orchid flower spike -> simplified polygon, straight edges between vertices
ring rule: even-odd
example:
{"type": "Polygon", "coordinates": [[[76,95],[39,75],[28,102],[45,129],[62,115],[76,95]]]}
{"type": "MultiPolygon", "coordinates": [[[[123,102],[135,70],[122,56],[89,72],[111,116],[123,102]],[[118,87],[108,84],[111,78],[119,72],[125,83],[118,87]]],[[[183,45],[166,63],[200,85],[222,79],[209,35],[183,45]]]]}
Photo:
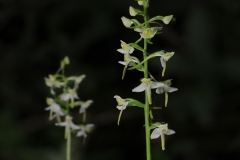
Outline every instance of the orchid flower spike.
{"type": "Polygon", "coordinates": [[[116,95],[114,97],[116,100],[118,104],[117,107],[118,110],[120,110],[120,113],[118,118],[118,122],[117,122],[119,126],[120,119],[123,111],[124,110],[125,110],[129,102],[130,101],[126,101],[126,100],[121,98],[120,96],[116,95]]]}
{"type": "Polygon", "coordinates": [[[62,111],[60,105],[55,102],[52,98],[47,98],[46,101],[49,106],[50,107],[45,108],[45,110],[50,110],[50,113],[49,120],[51,120],[56,117],[59,119],[57,120],[60,120],[60,116],[64,116],[65,115],[62,111]],[[52,114],[55,113],[54,115],[52,114]]]}
{"type": "Polygon", "coordinates": [[[162,150],[165,150],[165,135],[171,135],[175,133],[175,131],[170,129],[168,129],[168,124],[163,124],[156,126],[156,127],[153,131],[151,135],[151,139],[155,139],[161,136],[162,150]]]}
{"type": "Polygon", "coordinates": [[[138,86],[136,87],[131,91],[136,92],[141,92],[145,90],[146,90],[149,103],[150,104],[152,104],[151,93],[151,89],[153,89],[163,86],[164,84],[160,82],[154,82],[150,80],[152,79],[148,78],[144,78],[140,81],[143,82],[138,86]]]}
{"type": "Polygon", "coordinates": [[[165,93],[165,108],[167,106],[168,100],[168,91],[169,93],[179,90],[177,88],[171,87],[170,88],[171,84],[171,79],[169,80],[167,80],[163,82],[164,85],[156,89],[156,93],[160,94],[165,93]]]}
{"type": "Polygon", "coordinates": [[[73,118],[69,116],[66,116],[65,118],[65,122],[57,123],[54,125],[59,126],[65,127],[65,138],[66,140],[69,136],[71,132],[71,128],[73,130],[78,130],[81,128],[79,126],[74,124],[72,121],[73,118]]]}

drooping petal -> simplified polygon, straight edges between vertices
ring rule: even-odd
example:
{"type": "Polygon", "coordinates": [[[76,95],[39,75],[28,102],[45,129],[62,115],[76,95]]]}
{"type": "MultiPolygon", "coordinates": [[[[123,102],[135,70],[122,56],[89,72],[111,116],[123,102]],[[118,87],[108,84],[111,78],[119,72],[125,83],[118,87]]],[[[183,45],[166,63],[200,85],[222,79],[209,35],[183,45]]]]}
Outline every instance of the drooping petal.
{"type": "Polygon", "coordinates": [[[159,127],[155,128],[151,134],[151,139],[155,139],[161,136],[161,134],[159,128],[157,128],[159,127]]]}
{"type": "Polygon", "coordinates": [[[162,87],[160,87],[156,89],[156,93],[159,94],[165,93],[164,92],[164,88],[162,87]]]}
{"type": "Polygon", "coordinates": [[[87,135],[85,131],[86,130],[82,130],[78,131],[76,136],[79,137],[83,136],[85,139],[87,136],[87,135]]]}

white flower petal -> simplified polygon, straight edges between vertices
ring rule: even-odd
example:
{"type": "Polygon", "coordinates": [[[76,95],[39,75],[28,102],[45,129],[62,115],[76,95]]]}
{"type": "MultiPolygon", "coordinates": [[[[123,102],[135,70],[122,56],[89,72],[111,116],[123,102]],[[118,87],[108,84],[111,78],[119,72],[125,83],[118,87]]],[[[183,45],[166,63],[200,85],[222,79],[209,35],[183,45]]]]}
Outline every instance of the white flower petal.
{"type": "Polygon", "coordinates": [[[117,49],[117,51],[124,54],[128,53],[126,50],[122,49],[117,49]]]}
{"type": "Polygon", "coordinates": [[[153,89],[156,88],[164,86],[164,83],[158,82],[152,82],[151,88],[153,89]]]}
{"type": "Polygon", "coordinates": [[[151,139],[155,139],[161,136],[161,134],[159,128],[157,128],[159,127],[155,128],[151,134],[151,139]]]}
{"type": "Polygon", "coordinates": [[[170,129],[169,128],[167,132],[165,131],[164,130],[164,134],[169,135],[175,134],[175,131],[170,129]]]}
{"type": "Polygon", "coordinates": [[[162,87],[160,87],[156,89],[156,93],[159,94],[165,93],[164,92],[164,88],[162,87]]]}
{"type": "Polygon", "coordinates": [[[143,31],[143,29],[139,28],[135,28],[134,31],[142,33],[143,31]]]}
{"type": "Polygon", "coordinates": [[[62,94],[60,98],[61,100],[66,101],[70,99],[71,97],[72,96],[68,93],[64,93],[66,94],[62,94]]]}
{"type": "Polygon", "coordinates": [[[141,92],[145,90],[146,88],[147,87],[142,84],[140,84],[140,85],[136,87],[131,91],[136,92],[141,92]]]}
{"type": "Polygon", "coordinates": [[[160,59],[162,67],[165,67],[166,66],[166,62],[162,56],[161,57],[160,59]]]}
{"type": "Polygon", "coordinates": [[[168,87],[169,88],[165,91],[172,93],[171,92],[177,91],[179,89],[172,87],[168,87]]]}

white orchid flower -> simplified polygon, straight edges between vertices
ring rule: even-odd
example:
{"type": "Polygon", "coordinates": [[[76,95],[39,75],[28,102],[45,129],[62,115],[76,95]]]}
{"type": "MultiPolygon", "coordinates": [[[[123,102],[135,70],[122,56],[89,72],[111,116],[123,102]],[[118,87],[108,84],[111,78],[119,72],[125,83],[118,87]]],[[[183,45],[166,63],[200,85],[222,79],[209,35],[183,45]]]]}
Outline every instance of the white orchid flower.
{"type": "Polygon", "coordinates": [[[71,132],[71,128],[73,130],[78,130],[81,128],[79,126],[74,124],[72,121],[73,118],[69,116],[66,116],[65,118],[65,122],[56,123],[56,124],[54,125],[59,126],[65,127],[65,138],[67,139],[71,132]]]}
{"type": "Polygon", "coordinates": [[[160,59],[162,67],[163,67],[162,75],[163,77],[166,69],[166,61],[168,61],[174,54],[174,52],[167,52],[163,55],[159,55],[162,57],[160,59]]]}
{"type": "Polygon", "coordinates": [[[72,76],[67,79],[69,80],[73,80],[74,82],[74,87],[73,88],[77,90],[79,85],[83,80],[86,76],[87,75],[82,74],[84,75],[78,76],[72,76]]]}
{"type": "Polygon", "coordinates": [[[121,42],[121,46],[122,48],[121,49],[117,49],[118,52],[125,54],[131,54],[134,50],[134,48],[124,42],[125,41],[120,40],[121,42]]]}
{"type": "Polygon", "coordinates": [[[59,115],[60,116],[64,116],[65,115],[62,111],[60,105],[55,102],[52,98],[47,98],[46,101],[49,106],[50,107],[45,108],[45,110],[50,110],[50,113],[49,120],[55,119],[53,118],[57,117],[59,121],[60,119],[59,115]],[[54,116],[53,114],[54,112],[54,116]]]}
{"type": "Polygon", "coordinates": [[[164,84],[164,85],[156,89],[156,93],[160,94],[165,93],[165,108],[167,106],[168,100],[168,91],[169,93],[179,90],[177,88],[171,87],[170,88],[171,84],[171,79],[169,80],[167,80],[163,82],[164,84]]]}
{"type": "Polygon", "coordinates": [[[49,75],[49,78],[44,77],[46,78],[44,78],[45,82],[45,83],[49,88],[50,86],[50,90],[51,94],[55,94],[54,89],[55,88],[59,88],[65,83],[61,82],[60,82],[57,80],[55,75],[49,75]]]}
{"type": "Polygon", "coordinates": [[[134,31],[139,32],[140,32],[141,37],[143,38],[150,39],[155,36],[155,35],[158,31],[162,29],[162,27],[150,27],[152,28],[148,28],[144,30],[144,29],[139,28],[135,28],[134,31]]]}
{"type": "Polygon", "coordinates": [[[78,95],[77,94],[76,89],[69,89],[68,88],[67,93],[63,93],[60,97],[61,100],[66,101],[71,100],[71,106],[73,109],[74,105],[74,99],[79,99],[78,95]]]}
{"type": "Polygon", "coordinates": [[[77,132],[76,136],[79,137],[83,136],[85,139],[87,137],[87,133],[89,133],[92,129],[94,126],[94,124],[88,124],[84,126],[80,126],[80,130],[77,132]]]}
{"type": "Polygon", "coordinates": [[[153,89],[163,86],[164,84],[160,82],[154,82],[150,80],[152,79],[148,78],[144,78],[140,81],[143,82],[138,86],[136,87],[131,91],[136,92],[141,92],[145,90],[146,90],[148,98],[149,104],[152,104],[151,93],[151,89],[153,89]]]}
{"type": "Polygon", "coordinates": [[[161,136],[162,150],[165,150],[165,135],[171,135],[175,133],[175,131],[170,129],[168,129],[168,124],[162,124],[158,126],[153,130],[153,132],[151,134],[151,139],[155,139],[161,136]]]}
{"type": "Polygon", "coordinates": [[[85,122],[86,118],[86,110],[93,102],[93,100],[87,100],[87,101],[81,104],[79,112],[80,114],[83,113],[83,122],[85,122]]]}
{"type": "Polygon", "coordinates": [[[120,113],[118,119],[118,126],[120,121],[120,120],[122,112],[124,111],[122,110],[125,110],[129,102],[130,101],[126,101],[126,100],[121,98],[120,96],[116,95],[114,97],[116,100],[118,104],[117,107],[118,110],[120,110],[120,113]]]}

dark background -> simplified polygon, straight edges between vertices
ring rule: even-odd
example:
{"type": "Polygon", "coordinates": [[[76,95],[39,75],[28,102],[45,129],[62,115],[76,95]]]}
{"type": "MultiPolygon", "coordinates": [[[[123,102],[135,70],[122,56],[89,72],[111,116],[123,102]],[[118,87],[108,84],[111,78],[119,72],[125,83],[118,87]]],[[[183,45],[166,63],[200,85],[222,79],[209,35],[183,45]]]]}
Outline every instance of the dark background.
{"type": "MultiPolygon", "coordinates": [[[[65,140],[63,139],[64,129],[55,127],[53,122],[48,122],[48,113],[43,109],[46,107],[45,98],[50,95],[49,88],[45,87],[44,78],[58,69],[60,60],[67,54],[72,62],[65,71],[70,75],[76,75],[87,74],[86,78],[80,86],[79,97],[84,100],[93,99],[94,103],[88,110],[88,122],[96,124],[94,132],[89,136],[84,147],[81,139],[73,138],[73,159],[99,160],[128,160],[132,159],[145,160],[145,148],[143,111],[138,108],[128,108],[123,113],[120,126],[117,126],[117,119],[119,111],[115,108],[117,104],[113,96],[118,95],[124,98],[130,97],[143,101],[144,93],[132,93],[131,90],[138,85],[142,74],[135,71],[128,71],[125,79],[121,80],[123,66],[117,63],[123,60],[123,55],[116,51],[120,46],[120,40],[133,43],[139,36],[136,32],[125,28],[120,20],[121,16],[130,17],[128,11],[129,6],[139,7],[135,1],[131,0],[40,0],[0,0],[0,7],[0,108],[0,160],[65,160],[65,140]]],[[[160,139],[152,140],[152,159],[170,160],[240,160],[240,131],[239,127],[240,117],[240,55],[240,0],[198,0],[194,1],[186,0],[179,1],[175,0],[151,0],[149,11],[150,16],[173,14],[177,18],[175,22],[163,27],[163,34],[157,36],[153,40],[150,51],[155,51],[163,49],[167,51],[175,51],[174,55],[167,64],[167,69],[165,78],[160,77],[162,68],[158,58],[150,60],[150,70],[158,80],[173,79],[172,87],[177,87],[179,91],[169,94],[169,104],[167,108],[154,111],[155,120],[168,122],[170,128],[176,131],[176,135],[166,136],[166,151],[161,151],[160,139]]],[[[163,105],[164,96],[153,94],[154,107],[163,105]]],[[[140,58],[141,53],[136,51],[134,55],[140,58]]]]}

